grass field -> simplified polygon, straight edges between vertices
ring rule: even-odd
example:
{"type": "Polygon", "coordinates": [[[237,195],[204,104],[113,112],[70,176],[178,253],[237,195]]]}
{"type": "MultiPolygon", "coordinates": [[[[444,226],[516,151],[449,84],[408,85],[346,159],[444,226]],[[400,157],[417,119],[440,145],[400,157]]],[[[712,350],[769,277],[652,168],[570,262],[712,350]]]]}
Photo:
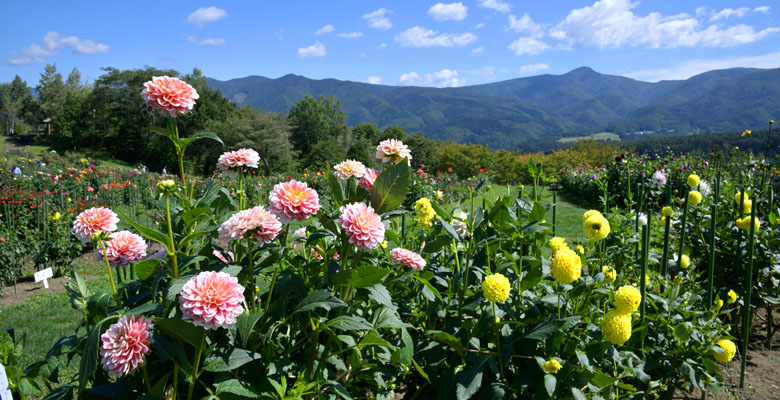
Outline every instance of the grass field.
{"type": "Polygon", "coordinates": [[[585,136],[567,137],[558,139],[558,142],[562,143],[566,143],[573,142],[581,140],[588,140],[613,141],[621,141],[620,136],[616,134],[607,132],[603,132],[595,134],[589,136],[585,136]]]}

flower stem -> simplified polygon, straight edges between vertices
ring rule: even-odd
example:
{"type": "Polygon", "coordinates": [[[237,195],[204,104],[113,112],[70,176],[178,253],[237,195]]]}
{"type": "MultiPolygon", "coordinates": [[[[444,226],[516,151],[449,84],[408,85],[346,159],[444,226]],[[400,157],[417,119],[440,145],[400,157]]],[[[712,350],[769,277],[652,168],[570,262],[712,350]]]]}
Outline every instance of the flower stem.
{"type": "Polygon", "coordinates": [[[146,365],[142,365],[142,369],[144,378],[144,381],[148,392],[151,396],[152,390],[151,385],[146,365]]]}
{"type": "MultiPolygon", "coordinates": [[[[501,344],[500,345],[501,339],[500,326],[497,326],[496,335],[496,343],[498,352],[498,356],[500,375],[502,381],[505,380],[504,366],[502,357],[501,344]]],[[[496,307],[495,303],[492,303],[493,309],[493,314],[494,318],[497,318],[496,307]]]]}
{"type": "Polygon", "coordinates": [[[191,400],[195,384],[199,375],[200,361],[201,356],[203,348],[205,343],[206,331],[204,330],[201,334],[201,339],[200,344],[196,350],[195,359],[194,357],[193,367],[191,375],[191,381],[189,386],[187,400],[191,400]]]}
{"type": "Polygon", "coordinates": [[[118,296],[117,291],[116,284],[115,284],[111,268],[106,252],[106,248],[105,243],[101,240],[99,240],[99,246],[101,247],[107,269],[109,278],[111,285],[114,299],[117,305],[117,307],[121,307],[121,303],[118,296]]]}
{"type": "Polygon", "coordinates": [[[251,236],[247,238],[247,260],[249,272],[250,272],[248,281],[249,291],[251,296],[250,300],[251,310],[256,310],[257,302],[256,286],[255,282],[254,273],[254,264],[252,246],[253,248],[253,239],[251,236]]]}
{"type": "Polygon", "coordinates": [[[277,264],[273,274],[272,279],[269,290],[267,300],[265,305],[264,312],[266,314],[268,313],[273,292],[278,273],[280,268],[280,264],[277,264]]]}
{"type": "Polygon", "coordinates": [[[168,230],[168,234],[170,242],[171,247],[172,265],[171,264],[172,270],[173,278],[178,278],[178,265],[176,252],[176,248],[173,234],[171,218],[170,207],[169,195],[167,192],[165,195],[166,209],[166,218],[168,230]]]}

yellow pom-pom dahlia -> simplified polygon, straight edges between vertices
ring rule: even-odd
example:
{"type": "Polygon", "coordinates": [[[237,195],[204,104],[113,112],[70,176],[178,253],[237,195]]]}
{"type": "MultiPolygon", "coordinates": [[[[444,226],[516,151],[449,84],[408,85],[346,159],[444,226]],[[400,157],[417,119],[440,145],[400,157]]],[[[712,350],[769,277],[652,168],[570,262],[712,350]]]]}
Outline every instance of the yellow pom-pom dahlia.
{"type": "Polygon", "coordinates": [[[592,216],[585,221],[584,228],[586,235],[590,238],[596,240],[603,240],[609,235],[610,231],[610,225],[607,219],[600,215],[592,216]]]}
{"type": "Polygon", "coordinates": [[[603,215],[597,210],[588,210],[583,214],[582,219],[583,225],[590,217],[595,216],[599,216],[603,217],[603,215]]]}
{"type": "Polygon", "coordinates": [[[580,278],[582,267],[580,256],[570,249],[566,248],[556,252],[552,260],[551,267],[551,271],[553,279],[560,284],[569,284],[580,278]]]}
{"type": "Polygon", "coordinates": [[[433,219],[436,214],[428,198],[423,197],[417,200],[415,204],[416,217],[416,221],[418,225],[426,229],[431,228],[433,224],[433,219]]]}
{"type": "Polygon", "coordinates": [[[688,186],[695,187],[697,187],[700,183],[700,178],[699,176],[695,174],[692,174],[688,176],[687,180],[688,186]]]}
{"type": "Polygon", "coordinates": [[[739,296],[733,291],[735,290],[729,290],[728,295],[727,293],[728,297],[727,303],[730,304],[732,304],[736,302],[737,301],[739,296]]]}
{"type": "Polygon", "coordinates": [[[611,343],[615,345],[621,345],[630,339],[632,332],[632,317],[630,313],[621,313],[615,310],[613,310],[606,315],[602,325],[602,331],[606,339],[611,343]]]}
{"type": "Polygon", "coordinates": [[[559,237],[553,237],[548,243],[549,246],[553,255],[558,251],[563,249],[567,249],[569,248],[565,241],[565,238],[559,237]]]}
{"type": "Polygon", "coordinates": [[[722,339],[715,343],[724,351],[720,353],[713,351],[712,354],[716,361],[723,363],[727,363],[732,360],[736,353],[736,345],[730,340],[726,339],[722,339]]]}
{"type": "Polygon", "coordinates": [[[608,281],[613,282],[616,280],[617,274],[616,270],[613,267],[606,265],[602,267],[602,272],[605,276],[608,281]]]}
{"type": "Polygon", "coordinates": [[[542,367],[543,370],[548,373],[553,374],[557,373],[562,367],[562,365],[558,361],[554,359],[550,359],[543,364],[542,367]]]}
{"type": "Polygon", "coordinates": [[[690,205],[697,205],[701,203],[703,199],[703,195],[698,191],[690,191],[688,195],[688,201],[690,205]]]}
{"type": "Polygon", "coordinates": [[[616,310],[620,313],[631,313],[637,310],[641,302],[641,292],[635,287],[630,285],[626,285],[619,288],[615,293],[614,297],[616,310]]]}
{"type": "MultiPolygon", "coordinates": [[[[743,230],[748,231],[750,230],[750,223],[751,217],[747,216],[736,220],[736,223],[737,227],[743,230]]],[[[753,219],[754,231],[758,231],[760,227],[760,220],[757,218],[753,219]]]]}
{"type": "Polygon", "coordinates": [[[662,208],[662,214],[665,216],[670,217],[674,215],[674,211],[671,207],[667,206],[666,206],[662,208]]]}
{"type": "Polygon", "coordinates": [[[720,311],[724,303],[722,299],[720,299],[715,303],[714,307],[714,311],[717,313],[720,311]]]}
{"type": "Polygon", "coordinates": [[[486,276],[482,284],[483,293],[486,299],[492,302],[497,303],[504,302],[508,297],[510,293],[511,287],[510,283],[507,277],[499,273],[497,273],[486,276]]]}
{"type": "Polygon", "coordinates": [[[690,257],[687,255],[682,255],[680,259],[680,265],[682,269],[687,269],[689,266],[690,268],[690,257]]]}

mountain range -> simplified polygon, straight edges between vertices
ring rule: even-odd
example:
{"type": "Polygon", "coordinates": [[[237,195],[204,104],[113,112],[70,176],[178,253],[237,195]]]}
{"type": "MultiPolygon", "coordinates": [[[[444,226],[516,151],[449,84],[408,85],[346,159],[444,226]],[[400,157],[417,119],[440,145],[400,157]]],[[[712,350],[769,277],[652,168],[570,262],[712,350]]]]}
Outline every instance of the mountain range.
{"type": "Polygon", "coordinates": [[[548,74],[464,87],[444,88],[381,85],[331,79],[315,80],[291,74],[275,79],[253,76],[223,81],[208,78],[208,84],[239,105],[251,105],[267,111],[285,113],[306,95],[336,96],[340,100],[350,125],[367,122],[383,127],[398,125],[432,138],[467,143],[487,144],[494,149],[545,150],[556,146],[556,141],[563,137],[582,136],[600,132],[614,132],[624,140],[643,137],[657,137],[764,128],[769,119],[780,119],[780,69],[737,68],[709,71],[684,80],[668,80],[651,83],[618,76],[601,74],[586,66],[561,75],[548,74]]]}

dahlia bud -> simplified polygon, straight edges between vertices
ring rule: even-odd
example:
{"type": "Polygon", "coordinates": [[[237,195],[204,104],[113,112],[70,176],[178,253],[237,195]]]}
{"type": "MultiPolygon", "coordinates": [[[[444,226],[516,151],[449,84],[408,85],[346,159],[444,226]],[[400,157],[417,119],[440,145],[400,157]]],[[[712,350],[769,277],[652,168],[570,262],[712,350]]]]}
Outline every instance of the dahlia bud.
{"type": "Polygon", "coordinates": [[[170,194],[176,190],[176,185],[175,181],[169,179],[167,180],[163,180],[157,183],[156,188],[159,192],[164,193],[170,194]]]}

